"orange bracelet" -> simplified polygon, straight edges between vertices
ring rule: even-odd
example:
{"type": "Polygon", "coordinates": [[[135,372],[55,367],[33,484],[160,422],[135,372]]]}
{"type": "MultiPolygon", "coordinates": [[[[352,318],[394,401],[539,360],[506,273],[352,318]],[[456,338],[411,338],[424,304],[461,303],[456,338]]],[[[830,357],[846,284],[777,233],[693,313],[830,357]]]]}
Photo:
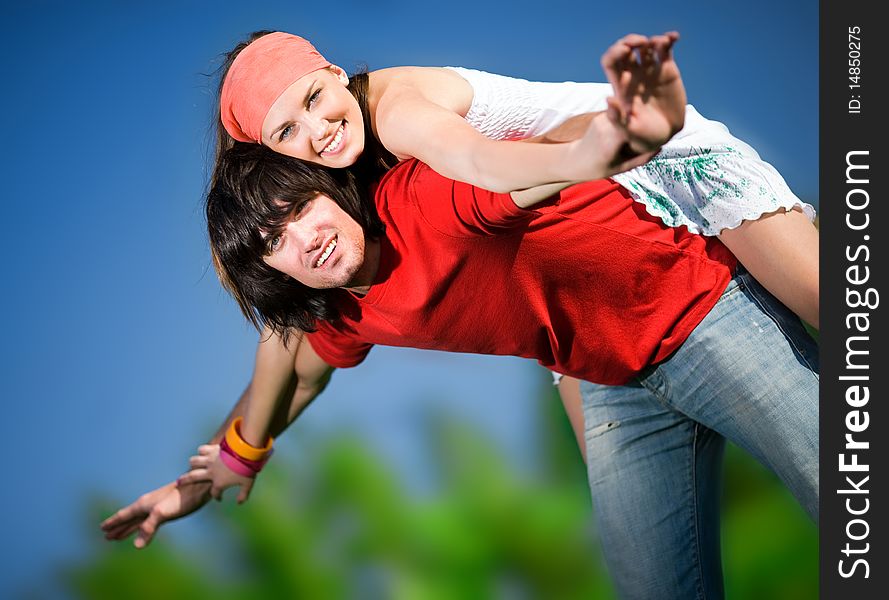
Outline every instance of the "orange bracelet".
{"type": "Polygon", "coordinates": [[[244,441],[240,433],[240,426],[243,420],[240,416],[233,420],[225,435],[225,439],[230,449],[242,458],[251,461],[261,461],[266,458],[272,449],[273,439],[270,435],[264,448],[257,448],[244,441]]]}

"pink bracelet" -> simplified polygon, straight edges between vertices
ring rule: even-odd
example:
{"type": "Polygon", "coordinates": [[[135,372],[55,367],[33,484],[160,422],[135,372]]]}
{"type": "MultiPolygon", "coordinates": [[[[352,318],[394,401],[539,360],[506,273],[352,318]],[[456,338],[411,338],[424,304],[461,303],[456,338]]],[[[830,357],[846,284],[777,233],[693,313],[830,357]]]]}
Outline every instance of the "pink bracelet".
{"type": "Polygon", "coordinates": [[[273,453],[271,449],[262,460],[249,460],[237,454],[231,446],[230,446],[224,437],[220,442],[220,451],[225,453],[256,473],[260,472],[273,453]]]}
{"type": "Polygon", "coordinates": [[[241,476],[251,478],[255,478],[257,471],[255,471],[249,467],[241,463],[227,452],[221,450],[219,456],[220,460],[222,460],[223,464],[233,472],[241,476]]]}

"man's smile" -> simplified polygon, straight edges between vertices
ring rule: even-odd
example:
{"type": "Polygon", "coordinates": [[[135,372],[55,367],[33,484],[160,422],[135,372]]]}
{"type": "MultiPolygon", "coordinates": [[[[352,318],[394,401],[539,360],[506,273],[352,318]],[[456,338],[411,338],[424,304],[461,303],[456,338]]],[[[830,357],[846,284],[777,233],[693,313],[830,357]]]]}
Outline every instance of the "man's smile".
{"type": "Polygon", "coordinates": [[[335,234],[334,237],[327,242],[318,256],[314,261],[314,267],[319,268],[323,266],[334,250],[337,245],[337,237],[335,234]]]}

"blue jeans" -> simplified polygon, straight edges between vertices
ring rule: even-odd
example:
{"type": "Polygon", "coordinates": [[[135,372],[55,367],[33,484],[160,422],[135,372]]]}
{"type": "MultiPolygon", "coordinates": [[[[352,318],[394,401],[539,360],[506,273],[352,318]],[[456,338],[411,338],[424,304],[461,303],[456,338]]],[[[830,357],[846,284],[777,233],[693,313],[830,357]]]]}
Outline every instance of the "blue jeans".
{"type": "Polygon", "coordinates": [[[814,520],[818,516],[818,348],[797,317],[740,268],[719,301],[680,348],[665,361],[648,369],[626,386],[607,386],[581,382],[589,481],[606,561],[621,599],[662,599],[723,598],[719,532],[719,502],[722,459],[726,438],[754,456],[779,476],[814,520]]]}

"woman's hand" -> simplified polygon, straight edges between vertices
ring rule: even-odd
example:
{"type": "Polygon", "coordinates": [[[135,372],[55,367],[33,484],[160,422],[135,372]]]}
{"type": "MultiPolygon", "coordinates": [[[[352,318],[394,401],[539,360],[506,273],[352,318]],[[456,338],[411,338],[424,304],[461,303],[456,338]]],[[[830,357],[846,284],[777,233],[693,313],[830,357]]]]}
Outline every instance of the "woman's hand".
{"type": "Polygon", "coordinates": [[[199,509],[208,502],[210,486],[207,482],[180,486],[175,481],[145,494],[131,504],[119,510],[100,524],[107,540],[122,540],[139,530],[133,545],[138,549],[142,549],[150,543],[159,527],[164,523],[186,516],[199,509]]]}
{"type": "Polygon", "coordinates": [[[631,147],[629,135],[626,128],[620,121],[620,111],[615,98],[611,97],[608,101],[607,111],[592,114],[582,137],[566,146],[565,167],[570,175],[570,181],[583,181],[604,178],[639,166],[651,159],[660,147],[639,151],[631,147]]]}
{"type": "Polygon", "coordinates": [[[656,151],[684,126],[686,95],[679,71],[672,54],[672,48],[680,35],[674,31],[662,35],[647,37],[635,34],[627,35],[609,48],[602,57],[601,64],[614,91],[620,122],[626,127],[630,148],[637,153],[656,151]]]}
{"type": "Polygon", "coordinates": [[[201,482],[210,483],[209,495],[216,500],[221,500],[223,491],[230,487],[237,486],[241,488],[237,498],[239,504],[247,500],[255,480],[254,478],[242,476],[229,469],[220,458],[220,446],[216,444],[206,444],[198,447],[198,455],[191,457],[189,462],[191,470],[178,479],[179,485],[187,485],[201,482]]]}

